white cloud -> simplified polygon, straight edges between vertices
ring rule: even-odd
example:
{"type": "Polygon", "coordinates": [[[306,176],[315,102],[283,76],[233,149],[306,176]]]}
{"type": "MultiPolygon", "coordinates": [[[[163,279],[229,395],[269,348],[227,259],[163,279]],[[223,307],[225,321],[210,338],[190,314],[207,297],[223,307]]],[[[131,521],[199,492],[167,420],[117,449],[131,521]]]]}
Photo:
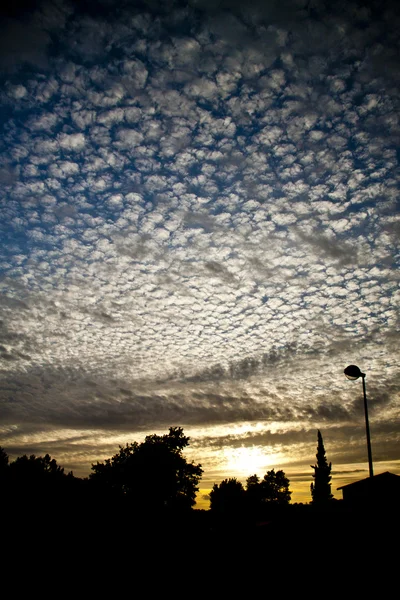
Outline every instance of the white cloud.
{"type": "Polygon", "coordinates": [[[7,91],[9,96],[17,100],[19,100],[25,97],[28,93],[26,88],[22,85],[16,85],[12,86],[9,86],[7,91]]]}
{"type": "Polygon", "coordinates": [[[59,144],[61,148],[67,150],[78,151],[82,150],[85,146],[85,137],[81,132],[76,134],[59,134],[57,138],[59,144]]]}
{"type": "Polygon", "coordinates": [[[128,129],[120,129],[117,133],[117,142],[114,143],[116,147],[124,149],[128,149],[139,145],[143,140],[143,135],[139,131],[132,129],[128,129]]]}
{"type": "Polygon", "coordinates": [[[125,60],[123,64],[123,71],[129,75],[129,84],[142,89],[145,85],[148,77],[148,72],[144,65],[142,61],[137,59],[135,60],[125,60]]]}

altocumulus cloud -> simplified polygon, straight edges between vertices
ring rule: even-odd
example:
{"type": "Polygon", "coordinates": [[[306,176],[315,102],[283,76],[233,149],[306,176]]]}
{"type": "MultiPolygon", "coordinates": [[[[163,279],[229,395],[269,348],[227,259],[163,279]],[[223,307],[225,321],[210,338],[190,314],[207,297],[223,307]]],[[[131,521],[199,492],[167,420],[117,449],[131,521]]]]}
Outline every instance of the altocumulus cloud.
{"type": "Polygon", "coordinates": [[[398,261],[398,211],[399,79],[398,50],[399,10],[395,2],[344,2],[329,6],[323,1],[233,2],[188,1],[96,3],[96,11],[85,3],[61,1],[15,4],[3,14],[1,26],[0,252],[1,442],[11,454],[49,451],[65,465],[87,474],[91,462],[115,450],[116,445],[172,425],[183,425],[193,439],[192,454],[205,465],[209,488],[213,477],[247,470],[227,459],[229,452],[259,449],[265,459],[259,467],[284,467],[300,480],[313,457],[317,427],[326,433],[332,460],[350,473],[365,461],[361,389],[343,378],[343,367],[354,362],[367,372],[375,459],[399,473],[398,261]]]}

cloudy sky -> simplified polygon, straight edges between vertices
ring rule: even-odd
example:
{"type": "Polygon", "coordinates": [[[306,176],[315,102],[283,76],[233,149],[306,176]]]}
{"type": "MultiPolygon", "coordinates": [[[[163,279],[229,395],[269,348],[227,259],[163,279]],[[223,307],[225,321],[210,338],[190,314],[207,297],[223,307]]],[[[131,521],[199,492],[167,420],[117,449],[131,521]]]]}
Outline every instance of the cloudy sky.
{"type": "Polygon", "coordinates": [[[64,467],[83,477],[89,474],[91,463],[113,455],[121,445],[179,424],[192,439],[187,456],[204,466],[200,502],[215,481],[283,468],[290,479],[294,501],[308,501],[319,428],[322,432],[328,457],[333,463],[333,488],[368,475],[361,381],[349,382],[342,373],[347,364],[357,364],[366,374],[375,473],[387,470],[400,474],[399,279],[399,48],[400,12],[395,2],[325,2],[321,0],[171,0],[78,2],[56,0],[49,2],[15,1],[2,16],[0,28],[0,358],[0,443],[13,458],[24,453],[51,454],[64,467]]]}

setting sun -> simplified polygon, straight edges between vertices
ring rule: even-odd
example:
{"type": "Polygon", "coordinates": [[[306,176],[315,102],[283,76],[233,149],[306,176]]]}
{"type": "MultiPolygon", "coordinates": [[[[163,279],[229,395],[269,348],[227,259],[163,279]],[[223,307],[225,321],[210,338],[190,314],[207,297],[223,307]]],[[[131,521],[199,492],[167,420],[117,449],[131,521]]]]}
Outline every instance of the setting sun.
{"type": "Polygon", "coordinates": [[[231,471],[248,476],[253,474],[257,474],[262,477],[267,470],[275,467],[280,457],[279,453],[268,453],[264,447],[253,446],[248,448],[244,447],[224,450],[223,455],[226,465],[227,471],[231,471]]]}

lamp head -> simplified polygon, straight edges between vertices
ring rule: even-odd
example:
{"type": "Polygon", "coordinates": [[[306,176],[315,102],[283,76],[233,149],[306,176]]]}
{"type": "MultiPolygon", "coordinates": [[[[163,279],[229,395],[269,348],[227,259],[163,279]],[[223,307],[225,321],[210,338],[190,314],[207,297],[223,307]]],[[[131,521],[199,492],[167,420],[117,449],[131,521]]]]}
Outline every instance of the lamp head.
{"type": "Polygon", "coordinates": [[[345,376],[350,380],[355,380],[359,378],[360,377],[365,377],[365,374],[361,372],[361,371],[358,366],[354,365],[349,365],[344,371],[345,376]]]}

